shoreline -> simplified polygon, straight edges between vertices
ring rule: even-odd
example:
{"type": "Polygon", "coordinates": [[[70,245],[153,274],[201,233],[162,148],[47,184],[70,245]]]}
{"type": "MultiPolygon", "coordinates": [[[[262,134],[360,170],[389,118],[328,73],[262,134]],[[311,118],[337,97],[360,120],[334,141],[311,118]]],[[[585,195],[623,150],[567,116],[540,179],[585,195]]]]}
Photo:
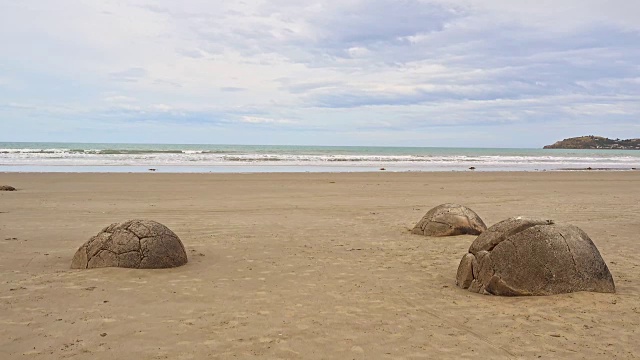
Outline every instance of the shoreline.
{"type": "Polygon", "coordinates": [[[463,172],[510,173],[524,172],[528,173],[549,172],[602,171],[621,172],[640,171],[640,167],[589,167],[547,168],[540,169],[536,168],[526,169],[501,167],[497,168],[477,166],[469,167],[460,167],[420,169],[389,165],[377,167],[373,166],[344,166],[340,167],[287,165],[273,166],[246,166],[240,165],[234,166],[202,167],[186,165],[174,166],[114,166],[110,165],[88,166],[49,165],[45,166],[17,165],[5,166],[0,165],[0,174],[23,173],[35,173],[40,174],[53,173],[76,174],[104,174],[115,173],[119,174],[134,173],[196,174],[267,174],[271,173],[280,174],[311,173],[319,174],[326,173],[334,174],[341,173],[376,173],[380,172],[399,173],[432,173],[463,172]]]}
{"type": "Polygon", "coordinates": [[[383,168],[389,171],[401,172],[410,171],[430,172],[449,171],[466,171],[473,168],[477,171],[553,171],[561,169],[602,169],[621,170],[640,167],[640,154],[626,151],[516,149],[510,148],[425,148],[403,147],[338,147],[288,146],[196,145],[156,144],[74,144],[61,144],[34,143],[22,145],[8,144],[10,148],[0,155],[0,172],[144,172],[154,169],[159,172],[182,173],[222,173],[357,172],[375,172],[383,168]]]}

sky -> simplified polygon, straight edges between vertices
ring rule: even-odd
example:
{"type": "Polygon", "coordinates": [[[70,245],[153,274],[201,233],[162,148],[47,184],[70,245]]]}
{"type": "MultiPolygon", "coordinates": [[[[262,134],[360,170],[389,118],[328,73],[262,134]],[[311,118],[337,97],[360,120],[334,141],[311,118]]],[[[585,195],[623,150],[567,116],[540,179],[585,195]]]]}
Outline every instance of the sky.
{"type": "Polygon", "coordinates": [[[0,0],[0,141],[121,142],[162,143],[492,147],[540,147],[571,136],[600,135],[615,138],[640,137],[640,1],[618,0],[449,0],[227,1],[205,0],[0,0]]]}

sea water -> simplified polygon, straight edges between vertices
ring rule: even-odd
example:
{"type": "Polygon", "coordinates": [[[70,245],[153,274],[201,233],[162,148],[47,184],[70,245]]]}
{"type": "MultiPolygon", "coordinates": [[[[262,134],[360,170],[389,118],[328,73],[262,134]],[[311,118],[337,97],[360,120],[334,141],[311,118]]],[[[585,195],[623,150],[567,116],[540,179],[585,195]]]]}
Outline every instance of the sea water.
{"type": "Polygon", "coordinates": [[[640,169],[640,151],[628,150],[595,150],[472,148],[386,147],[340,146],[281,146],[186,144],[109,144],[87,143],[18,143],[0,142],[0,172],[146,172],[152,169],[161,172],[186,172],[195,173],[218,172],[236,173],[253,172],[348,172],[385,170],[390,171],[467,171],[472,167],[477,171],[529,171],[598,169],[625,170],[640,169]]]}

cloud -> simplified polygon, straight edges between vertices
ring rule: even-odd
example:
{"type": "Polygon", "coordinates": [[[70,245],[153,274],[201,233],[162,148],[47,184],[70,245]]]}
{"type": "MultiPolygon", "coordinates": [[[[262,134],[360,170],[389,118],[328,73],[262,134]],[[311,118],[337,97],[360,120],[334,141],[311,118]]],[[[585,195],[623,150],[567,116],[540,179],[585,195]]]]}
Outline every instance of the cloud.
{"type": "Polygon", "coordinates": [[[134,82],[144,78],[148,77],[148,73],[145,69],[138,67],[135,67],[120,71],[109,73],[111,79],[117,81],[130,82],[134,82]]]}
{"type": "Polygon", "coordinates": [[[221,87],[220,90],[224,92],[240,92],[248,90],[246,88],[229,86],[224,86],[226,87],[221,87]]]}
{"type": "Polygon", "coordinates": [[[311,91],[323,89],[328,89],[339,88],[344,83],[337,81],[320,81],[310,82],[300,81],[295,79],[283,78],[278,80],[282,84],[281,89],[293,94],[302,94],[311,91]]]}
{"type": "Polygon", "coordinates": [[[128,96],[118,95],[114,95],[112,96],[107,96],[103,98],[104,101],[110,103],[130,103],[135,102],[138,100],[136,98],[128,96]]]}
{"type": "Polygon", "coordinates": [[[293,124],[296,122],[295,121],[287,119],[276,119],[260,117],[252,116],[242,116],[239,120],[239,122],[253,124],[293,124]]]}
{"type": "Polygon", "coordinates": [[[387,144],[420,144],[420,133],[451,135],[448,129],[455,128],[462,144],[487,144],[488,139],[515,139],[514,130],[534,135],[522,137],[521,146],[538,146],[547,142],[548,134],[536,130],[545,125],[564,135],[572,128],[618,137],[639,136],[637,123],[640,112],[640,67],[639,2],[612,0],[605,7],[600,0],[543,0],[535,2],[452,0],[326,0],[310,3],[290,0],[254,1],[247,2],[143,0],[77,2],[62,0],[55,4],[44,2],[9,2],[0,14],[0,42],[4,50],[0,65],[0,119],[9,131],[0,140],[29,136],[21,122],[50,120],[52,129],[67,126],[70,134],[78,119],[86,119],[86,133],[74,135],[83,140],[98,136],[89,130],[134,123],[152,129],[177,128],[175,142],[188,142],[189,136],[200,137],[204,127],[241,135],[241,128],[270,135],[281,141],[319,143],[383,142],[387,144]]]}

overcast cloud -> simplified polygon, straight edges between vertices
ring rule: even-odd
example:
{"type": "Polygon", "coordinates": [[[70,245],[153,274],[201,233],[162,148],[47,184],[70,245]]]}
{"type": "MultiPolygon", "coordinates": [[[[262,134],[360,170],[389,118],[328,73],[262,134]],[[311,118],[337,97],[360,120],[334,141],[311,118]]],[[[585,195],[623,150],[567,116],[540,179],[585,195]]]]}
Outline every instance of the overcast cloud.
{"type": "Polygon", "coordinates": [[[593,134],[615,137],[640,137],[640,2],[626,0],[486,1],[354,0],[307,2],[288,0],[234,2],[195,0],[120,0],[116,1],[44,0],[0,1],[0,141],[162,142],[184,143],[538,147],[565,137],[593,134]]]}

